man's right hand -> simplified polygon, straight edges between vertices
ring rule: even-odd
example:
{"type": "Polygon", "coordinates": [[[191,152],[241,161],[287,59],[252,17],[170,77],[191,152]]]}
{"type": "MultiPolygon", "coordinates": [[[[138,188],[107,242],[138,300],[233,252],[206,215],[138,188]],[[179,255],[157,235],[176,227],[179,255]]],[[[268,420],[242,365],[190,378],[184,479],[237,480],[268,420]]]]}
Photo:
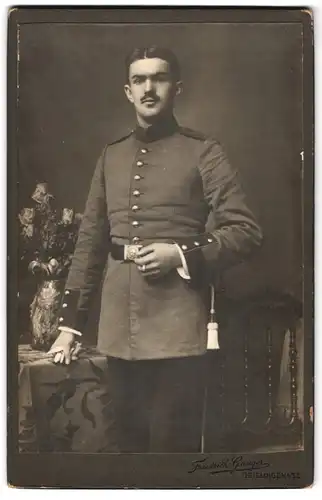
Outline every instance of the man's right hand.
{"type": "Polygon", "coordinates": [[[62,331],[48,352],[48,354],[52,354],[54,357],[54,363],[66,364],[70,364],[71,360],[75,358],[75,351],[73,352],[75,345],[75,336],[73,332],[62,331]]]}

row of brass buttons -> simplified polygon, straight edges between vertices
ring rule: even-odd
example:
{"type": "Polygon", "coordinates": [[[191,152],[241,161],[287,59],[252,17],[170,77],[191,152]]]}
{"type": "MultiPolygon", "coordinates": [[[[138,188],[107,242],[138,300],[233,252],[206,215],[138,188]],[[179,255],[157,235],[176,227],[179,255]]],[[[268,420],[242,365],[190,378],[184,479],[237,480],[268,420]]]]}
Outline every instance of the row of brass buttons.
{"type": "MultiPolygon", "coordinates": [[[[184,244],[181,245],[182,250],[188,250],[188,246],[184,244]]],[[[200,246],[200,242],[196,241],[194,241],[193,245],[196,247],[200,246]]],[[[207,241],[208,243],[212,243],[213,242],[213,238],[208,238],[207,241]]]]}
{"type": "MultiPolygon", "coordinates": [[[[141,193],[139,189],[134,189],[132,193],[136,198],[140,197],[141,193]]],[[[140,209],[139,205],[135,204],[131,207],[132,212],[136,212],[140,209]]],[[[143,167],[145,163],[141,160],[137,160],[136,162],[136,166],[139,167],[143,167]]],[[[135,228],[139,227],[140,225],[139,221],[134,220],[133,222],[132,220],[132,226],[135,228]]],[[[135,181],[139,181],[142,179],[142,175],[137,174],[133,176],[135,181]]],[[[136,236],[135,235],[132,239],[132,243],[138,243],[140,240],[140,238],[136,236]]],[[[145,154],[149,151],[145,148],[141,148],[140,151],[143,154],[145,154]]]]}
{"type": "MultiPolygon", "coordinates": [[[[70,292],[69,290],[65,290],[64,295],[68,296],[69,294],[70,296],[70,292]]],[[[62,308],[64,308],[68,307],[68,305],[65,301],[62,305],[62,308]]],[[[61,324],[64,320],[64,318],[62,317],[61,318],[60,316],[59,321],[61,324]]]]}

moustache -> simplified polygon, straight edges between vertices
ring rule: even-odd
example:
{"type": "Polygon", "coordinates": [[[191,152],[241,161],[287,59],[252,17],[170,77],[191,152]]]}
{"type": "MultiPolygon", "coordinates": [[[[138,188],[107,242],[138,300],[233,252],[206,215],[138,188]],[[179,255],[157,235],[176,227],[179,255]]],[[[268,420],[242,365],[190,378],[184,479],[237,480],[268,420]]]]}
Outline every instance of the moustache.
{"type": "Polygon", "coordinates": [[[159,99],[158,96],[150,94],[151,95],[146,95],[141,99],[141,103],[145,103],[144,102],[152,100],[156,102],[160,100],[159,99]]]}

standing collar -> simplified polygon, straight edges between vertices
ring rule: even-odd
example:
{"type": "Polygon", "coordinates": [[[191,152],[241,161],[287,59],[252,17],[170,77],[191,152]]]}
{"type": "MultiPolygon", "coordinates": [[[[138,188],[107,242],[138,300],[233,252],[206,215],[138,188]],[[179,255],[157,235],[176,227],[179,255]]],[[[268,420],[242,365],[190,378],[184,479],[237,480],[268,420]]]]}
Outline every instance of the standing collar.
{"type": "Polygon", "coordinates": [[[146,129],[137,125],[137,126],[134,132],[137,139],[143,142],[151,142],[174,134],[176,130],[178,130],[179,126],[175,118],[172,115],[171,118],[161,121],[147,128],[146,129]]]}

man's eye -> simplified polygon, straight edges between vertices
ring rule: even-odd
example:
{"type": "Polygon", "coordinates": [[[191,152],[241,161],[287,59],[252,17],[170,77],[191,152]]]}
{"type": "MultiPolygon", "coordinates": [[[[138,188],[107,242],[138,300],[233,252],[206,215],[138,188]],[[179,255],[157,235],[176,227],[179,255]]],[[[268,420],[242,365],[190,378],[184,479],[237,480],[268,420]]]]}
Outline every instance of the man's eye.
{"type": "Polygon", "coordinates": [[[133,78],[133,83],[136,84],[138,84],[143,83],[144,79],[142,78],[135,78],[134,80],[133,78]]]}

